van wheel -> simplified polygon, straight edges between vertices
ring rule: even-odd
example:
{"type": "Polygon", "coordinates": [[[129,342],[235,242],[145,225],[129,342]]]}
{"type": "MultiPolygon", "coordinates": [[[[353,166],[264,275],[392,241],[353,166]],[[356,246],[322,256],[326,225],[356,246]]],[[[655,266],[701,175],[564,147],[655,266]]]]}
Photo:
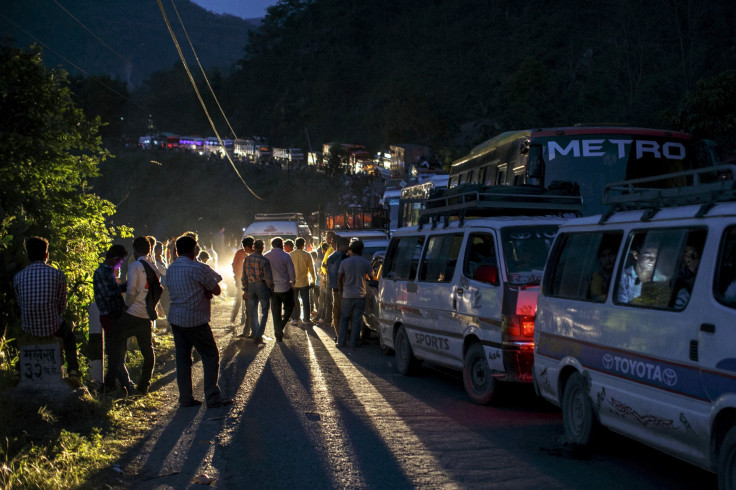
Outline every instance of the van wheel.
{"type": "Polygon", "coordinates": [[[371,335],[371,330],[368,326],[367,324],[363,323],[361,331],[361,341],[365,342],[370,339],[371,335]]]}
{"type": "Polygon", "coordinates": [[[395,354],[398,371],[403,375],[411,375],[416,372],[419,362],[414,355],[409,340],[408,335],[404,327],[400,326],[396,334],[395,345],[395,354]]]}
{"type": "Polygon", "coordinates": [[[736,489],[736,426],[729,430],[724,439],[719,452],[717,474],[718,472],[718,486],[719,490],[731,490],[736,489]]]}
{"type": "Polygon", "coordinates": [[[497,380],[494,377],[486,359],[484,350],[481,344],[477,343],[473,343],[467,350],[464,357],[464,361],[463,378],[465,390],[470,398],[474,403],[484,405],[489,404],[494,394],[497,380]]]}
{"type": "Polygon", "coordinates": [[[386,345],[383,338],[383,335],[379,330],[378,335],[380,347],[384,355],[389,355],[393,353],[393,349],[392,349],[386,345]]]}
{"type": "Polygon", "coordinates": [[[597,421],[594,414],[591,400],[587,392],[585,381],[579,373],[575,372],[570,376],[565,387],[562,406],[562,414],[565,437],[568,443],[577,446],[586,446],[590,444],[597,426],[597,421]]]}

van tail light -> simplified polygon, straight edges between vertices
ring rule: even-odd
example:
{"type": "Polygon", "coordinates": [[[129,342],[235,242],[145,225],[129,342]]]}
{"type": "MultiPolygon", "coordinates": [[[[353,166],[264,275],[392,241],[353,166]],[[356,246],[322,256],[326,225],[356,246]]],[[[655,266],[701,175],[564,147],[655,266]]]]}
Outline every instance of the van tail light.
{"type": "Polygon", "coordinates": [[[520,315],[509,315],[506,322],[507,326],[506,335],[506,340],[532,340],[534,333],[534,316],[520,315]]]}

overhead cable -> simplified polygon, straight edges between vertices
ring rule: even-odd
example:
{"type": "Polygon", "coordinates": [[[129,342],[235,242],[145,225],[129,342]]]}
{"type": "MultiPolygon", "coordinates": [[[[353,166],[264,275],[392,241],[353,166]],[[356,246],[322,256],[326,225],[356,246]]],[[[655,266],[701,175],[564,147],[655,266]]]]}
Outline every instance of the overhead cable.
{"type": "Polygon", "coordinates": [[[204,70],[189,36],[173,0],[170,1],[176,14],[182,29],[188,42],[196,61],[213,98],[219,109],[221,114],[229,128],[234,138],[238,138],[228,119],[224,112],[204,70]]]}
{"type": "MultiPolygon", "coordinates": [[[[195,82],[182,51],[164,8],[161,0],[156,0],[173,41],[192,86],[206,116],[214,133],[217,138],[221,148],[225,149],[225,146],[220,136],[208,111],[195,82]]],[[[255,193],[245,181],[234,164],[228,152],[224,151],[225,155],[233,169],[250,193],[259,200],[264,200],[255,193]]]]}

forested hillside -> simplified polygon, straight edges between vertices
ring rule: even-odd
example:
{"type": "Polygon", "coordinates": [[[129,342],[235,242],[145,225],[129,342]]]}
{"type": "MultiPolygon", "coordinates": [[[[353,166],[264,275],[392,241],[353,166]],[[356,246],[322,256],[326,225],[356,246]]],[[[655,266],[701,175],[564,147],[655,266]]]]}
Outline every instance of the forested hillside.
{"type": "MultiPolygon", "coordinates": [[[[25,0],[4,2],[0,27],[3,37],[9,35],[15,39],[15,46],[23,47],[37,41],[48,46],[43,56],[48,66],[62,66],[73,75],[85,75],[79,68],[94,76],[104,75],[128,84],[128,89],[137,86],[154,71],[171,68],[179,58],[168,31],[157,2],[153,0],[102,1],[96,0],[25,0]]],[[[214,14],[187,0],[178,0],[175,5],[204,66],[209,68],[218,67],[226,72],[244,53],[248,32],[255,24],[234,16],[214,14]]],[[[183,46],[189,49],[181,27],[169,0],[162,1],[175,31],[182,39],[183,46]]]]}
{"type": "MultiPolygon", "coordinates": [[[[366,143],[373,147],[399,142],[428,143],[439,155],[460,151],[500,131],[515,128],[599,122],[612,122],[669,128],[686,94],[695,87],[697,81],[736,67],[736,3],[719,1],[621,0],[612,2],[512,0],[433,0],[373,0],[285,0],[265,18],[237,72],[218,81],[219,96],[237,132],[267,135],[274,144],[307,146],[306,128],[313,144],[336,140],[366,143]]],[[[167,92],[160,87],[175,85],[154,79],[140,101],[156,106],[161,128],[179,132],[176,121],[184,122],[182,100],[192,100],[187,110],[194,115],[197,103],[183,81],[167,92]],[[177,110],[176,120],[165,114],[166,106],[177,110]]],[[[181,78],[181,73],[170,73],[167,78],[181,78]]]]}
{"type": "MultiPolygon", "coordinates": [[[[180,29],[176,31],[214,122],[223,136],[265,135],[273,145],[316,149],[331,141],[360,143],[375,151],[394,143],[429,144],[438,159],[448,162],[489,137],[507,129],[603,122],[688,130],[730,145],[734,117],[693,125],[693,103],[708,114],[736,113],[730,84],[736,65],[736,3],[717,0],[617,0],[612,2],[520,0],[281,0],[263,20],[260,29],[246,36],[239,18],[210,14],[186,1],[176,2],[201,59],[208,67],[237,62],[231,70],[209,70],[209,80],[233,128],[229,129],[196,66],[180,29]],[[702,80],[708,80],[705,94],[691,95],[702,80]]],[[[78,80],[72,86],[80,106],[111,124],[102,130],[106,138],[124,133],[133,138],[155,130],[206,136],[214,134],[181,64],[172,65],[177,55],[154,0],[115,2],[70,1],[64,3],[93,15],[98,21],[89,25],[113,39],[112,46],[133,61],[131,77],[139,76],[145,65],[169,67],[149,75],[130,93],[110,80],[123,99],[94,81],[78,80]]],[[[27,13],[39,27],[56,25],[65,14],[55,5],[32,0],[11,3],[10,11],[27,13]]],[[[98,44],[66,17],[66,48],[87,57],[91,45],[98,44]]],[[[119,65],[123,62],[108,53],[105,62],[119,65]]],[[[173,22],[175,18],[169,2],[163,2],[173,22]]]]}

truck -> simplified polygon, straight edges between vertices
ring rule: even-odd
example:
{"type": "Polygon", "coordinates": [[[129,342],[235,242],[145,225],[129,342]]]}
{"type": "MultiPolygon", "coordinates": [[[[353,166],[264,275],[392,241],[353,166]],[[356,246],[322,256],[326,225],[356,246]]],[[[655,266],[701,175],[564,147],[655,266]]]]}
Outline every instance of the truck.
{"type": "Polygon", "coordinates": [[[235,139],[233,143],[233,151],[235,156],[252,163],[264,163],[272,158],[272,149],[266,138],[255,136],[253,137],[235,139]]]}

